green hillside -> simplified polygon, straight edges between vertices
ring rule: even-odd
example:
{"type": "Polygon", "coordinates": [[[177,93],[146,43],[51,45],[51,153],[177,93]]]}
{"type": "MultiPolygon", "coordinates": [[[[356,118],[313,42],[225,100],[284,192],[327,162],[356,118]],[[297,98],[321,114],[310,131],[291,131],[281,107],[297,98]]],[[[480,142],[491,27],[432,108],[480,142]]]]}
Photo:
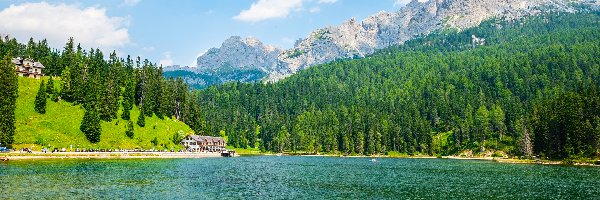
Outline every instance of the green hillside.
{"type": "MultiPolygon", "coordinates": [[[[120,118],[107,122],[102,121],[102,133],[100,142],[96,144],[90,143],[79,129],[80,124],[84,114],[84,108],[80,105],[75,105],[65,101],[53,102],[49,97],[45,114],[38,114],[34,109],[34,102],[37,91],[42,80],[19,77],[19,96],[17,100],[17,107],[15,112],[16,118],[15,148],[22,148],[26,147],[31,148],[38,149],[44,146],[55,147],[59,148],[73,146],[73,148],[125,148],[164,149],[179,148],[179,146],[174,144],[171,140],[172,135],[180,130],[186,133],[194,132],[187,125],[182,122],[169,118],[162,120],[155,116],[145,118],[146,127],[140,127],[134,124],[135,134],[132,140],[125,135],[127,121],[120,118]],[[154,146],[151,141],[156,137],[158,146],[154,146]]],[[[131,113],[131,118],[135,122],[139,115],[139,110],[135,105],[131,113]]],[[[122,110],[122,106],[119,112],[119,117],[122,110]]]]}
{"type": "Polygon", "coordinates": [[[253,147],[258,142],[261,149],[275,151],[372,155],[388,153],[442,155],[458,155],[464,152],[487,155],[507,153],[518,156],[538,155],[555,159],[574,157],[598,157],[600,153],[600,31],[600,13],[562,14],[543,15],[511,21],[491,19],[476,27],[457,32],[448,30],[421,37],[399,46],[387,48],[363,59],[345,59],[305,69],[290,77],[273,84],[254,84],[232,83],[207,88],[198,92],[199,103],[210,133],[214,135],[224,131],[228,137],[228,144],[238,147],[253,147]],[[472,43],[473,36],[485,39],[485,44],[472,43]]]}

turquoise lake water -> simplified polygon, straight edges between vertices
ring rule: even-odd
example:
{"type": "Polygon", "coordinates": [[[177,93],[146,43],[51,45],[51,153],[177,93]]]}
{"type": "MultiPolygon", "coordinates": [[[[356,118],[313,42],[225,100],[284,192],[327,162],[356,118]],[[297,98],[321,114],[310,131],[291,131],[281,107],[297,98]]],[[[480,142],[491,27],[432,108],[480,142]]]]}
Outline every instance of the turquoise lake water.
{"type": "Polygon", "coordinates": [[[48,160],[0,162],[0,199],[219,199],[452,199],[600,199],[600,167],[555,166],[520,164],[508,164],[485,161],[438,159],[379,159],[375,163],[369,158],[254,156],[252,157],[184,159],[102,160],[48,160]]]}

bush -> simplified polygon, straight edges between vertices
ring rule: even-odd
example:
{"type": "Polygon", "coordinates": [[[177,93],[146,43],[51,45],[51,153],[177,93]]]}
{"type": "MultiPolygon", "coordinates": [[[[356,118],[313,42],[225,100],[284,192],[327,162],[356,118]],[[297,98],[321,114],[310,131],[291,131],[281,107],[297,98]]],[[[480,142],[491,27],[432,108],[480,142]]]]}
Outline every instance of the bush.
{"type": "Polygon", "coordinates": [[[499,152],[497,151],[495,152],[490,156],[495,157],[503,157],[503,155],[499,152]]]}
{"type": "Polygon", "coordinates": [[[180,130],[173,134],[173,135],[172,139],[173,143],[177,145],[178,144],[182,141],[184,137],[185,137],[184,132],[183,130],[180,130]]]}
{"type": "Polygon", "coordinates": [[[153,146],[157,146],[158,144],[158,140],[156,136],[152,141],[151,139],[151,144],[152,142],[153,146]]]}

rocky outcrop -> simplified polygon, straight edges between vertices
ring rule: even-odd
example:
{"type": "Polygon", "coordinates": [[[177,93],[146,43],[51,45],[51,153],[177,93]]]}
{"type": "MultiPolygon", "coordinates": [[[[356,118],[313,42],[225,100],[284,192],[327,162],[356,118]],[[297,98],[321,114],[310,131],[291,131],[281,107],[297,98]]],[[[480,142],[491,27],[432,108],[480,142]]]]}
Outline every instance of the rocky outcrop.
{"type": "Polygon", "coordinates": [[[206,72],[218,72],[236,70],[252,70],[257,69],[269,73],[277,69],[277,57],[282,51],[279,49],[269,45],[265,45],[257,39],[253,37],[249,37],[244,39],[238,36],[233,36],[225,41],[220,48],[212,48],[202,55],[197,58],[197,71],[206,72]]]}

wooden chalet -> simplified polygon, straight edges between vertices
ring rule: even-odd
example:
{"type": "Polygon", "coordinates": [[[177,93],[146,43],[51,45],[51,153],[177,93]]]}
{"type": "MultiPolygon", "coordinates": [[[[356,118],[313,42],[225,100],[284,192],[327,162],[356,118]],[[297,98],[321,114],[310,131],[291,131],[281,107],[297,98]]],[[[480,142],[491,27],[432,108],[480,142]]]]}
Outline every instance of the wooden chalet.
{"type": "Polygon", "coordinates": [[[192,135],[188,135],[182,140],[180,144],[184,146],[189,151],[200,152],[198,151],[217,152],[221,152],[225,150],[226,143],[224,139],[225,138],[217,137],[206,136],[192,135]]]}
{"type": "Polygon", "coordinates": [[[27,58],[24,59],[20,57],[17,57],[12,59],[12,63],[15,65],[15,69],[18,76],[40,79],[44,75],[42,71],[45,67],[39,62],[34,61],[33,59],[27,58]]]}

